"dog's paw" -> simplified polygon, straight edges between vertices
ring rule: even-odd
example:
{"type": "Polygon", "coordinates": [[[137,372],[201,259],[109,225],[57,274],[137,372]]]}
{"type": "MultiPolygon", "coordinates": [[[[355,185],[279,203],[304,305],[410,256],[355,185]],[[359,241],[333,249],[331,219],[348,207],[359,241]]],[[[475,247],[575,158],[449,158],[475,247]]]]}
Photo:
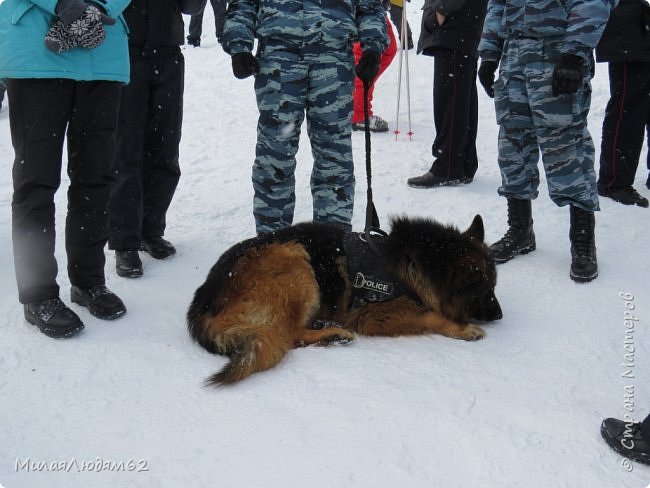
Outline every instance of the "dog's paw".
{"type": "Polygon", "coordinates": [[[343,330],[342,331],[334,333],[320,340],[318,343],[319,346],[342,345],[348,344],[353,341],[355,337],[353,333],[343,330]]]}
{"type": "Polygon", "coordinates": [[[344,328],[342,323],[331,320],[318,319],[313,322],[309,328],[312,330],[320,330],[330,328],[344,328]]]}
{"type": "Polygon", "coordinates": [[[467,324],[467,325],[463,327],[457,337],[464,340],[470,341],[474,341],[479,340],[485,337],[485,332],[479,327],[471,324],[467,324]]]}

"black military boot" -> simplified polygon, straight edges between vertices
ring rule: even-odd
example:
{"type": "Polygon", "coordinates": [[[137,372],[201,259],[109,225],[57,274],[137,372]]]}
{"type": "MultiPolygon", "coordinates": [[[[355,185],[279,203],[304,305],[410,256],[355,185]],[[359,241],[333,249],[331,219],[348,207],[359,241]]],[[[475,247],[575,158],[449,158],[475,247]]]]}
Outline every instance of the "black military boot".
{"type": "Polygon", "coordinates": [[[509,261],[518,254],[526,254],[536,249],[535,236],[533,230],[532,210],[531,201],[521,199],[507,198],[508,212],[508,223],[509,227],[506,233],[500,240],[489,246],[490,253],[496,263],[503,263],[509,261]]]}
{"type": "Polygon", "coordinates": [[[571,279],[578,282],[588,282],[594,279],[598,276],[598,268],[596,254],[595,237],[594,233],[595,225],[595,219],[594,212],[587,211],[571,205],[570,210],[570,230],[571,252],[572,260],[570,272],[571,279]]]}

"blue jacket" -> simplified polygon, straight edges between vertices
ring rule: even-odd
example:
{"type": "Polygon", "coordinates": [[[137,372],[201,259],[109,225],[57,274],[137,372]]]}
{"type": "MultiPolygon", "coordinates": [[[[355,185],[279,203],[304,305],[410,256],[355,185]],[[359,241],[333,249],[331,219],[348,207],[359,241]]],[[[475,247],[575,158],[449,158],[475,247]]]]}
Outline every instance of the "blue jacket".
{"type": "Polygon", "coordinates": [[[255,36],[264,44],[275,44],[291,49],[298,49],[314,47],[323,52],[346,54],[356,40],[360,41],[363,51],[370,50],[380,53],[389,45],[386,30],[385,11],[380,0],[230,0],[224,31],[224,49],[230,55],[240,52],[252,52],[255,36]]]}
{"type": "Polygon", "coordinates": [[[50,51],[45,45],[44,38],[55,17],[55,8],[58,0],[4,0],[0,5],[0,78],[63,78],[84,81],[104,80],[128,83],[129,79],[129,55],[127,39],[127,26],[121,14],[131,0],[102,0],[106,13],[118,20],[113,26],[105,26],[106,40],[94,50],[78,47],[61,54],[50,51]]]}
{"type": "Polygon", "coordinates": [[[611,9],[615,6],[618,0],[490,0],[480,43],[478,48],[480,56],[483,60],[500,61],[504,41],[519,37],[542,38],[553,38],[561,41],[564,53],[572,54],[585,58],[589,56],[601,37],[611,9]]]}

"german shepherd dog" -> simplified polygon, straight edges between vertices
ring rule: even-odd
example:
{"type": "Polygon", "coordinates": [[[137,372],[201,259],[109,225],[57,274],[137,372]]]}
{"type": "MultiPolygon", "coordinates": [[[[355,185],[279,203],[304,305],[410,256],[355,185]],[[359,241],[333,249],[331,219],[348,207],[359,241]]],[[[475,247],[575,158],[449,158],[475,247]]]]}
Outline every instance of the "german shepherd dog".
{"type": "Polygon", "coordinates": [[[230,362],[207,380],[207,384],[232,384],[260,371],[267,370],[278,364],[290,349],[313,344],[325,345],[352,341],[355,333],[372,336],[393,336],[437,333],[449,337],[475,341],[485,336],[482,329],[469,323],[470,319],[493,322],[503,316],[495,295],[496,271],[485,245],[482,219],[478,214],[465,232],[427,219],[392,218],[390,233],[383,236],[348,232],[336,225],[324,223],[304,223],[242,241],[225,252],[211,269],[205,282],[197,289],[187,314],[189,335],[209,352],[229,356],[230,362]],[[351,251],[359,242],[371,244],[370,261],[375,261],[374,271],[351,271],[350,263],[358,260],[351,251]],[[366,295],[355,298],[356,291],[365,291],[366,295]]]}

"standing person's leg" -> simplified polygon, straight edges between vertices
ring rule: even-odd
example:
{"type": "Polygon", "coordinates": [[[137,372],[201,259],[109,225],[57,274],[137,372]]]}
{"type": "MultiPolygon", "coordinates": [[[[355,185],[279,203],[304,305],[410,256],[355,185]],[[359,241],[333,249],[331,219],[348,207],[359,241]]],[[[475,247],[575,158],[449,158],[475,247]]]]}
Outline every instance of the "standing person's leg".
{"type": "Polygon", "coordinates": [[[195,47],[199,47],[200,45],[202,30],[202,26],[204,11],[204,9],[198,13],[191,16],[188,32],[187,40],[189,44],[195,47]]]}
{"type": "Polygon", "coordinates": [[[142,177],[145,152],[145,134],[151,108],[149,89],[149,70],[148,61],[138,54],[132,53],[131,58],[130,83],[121,87],[121,98],[115,155],[113,165],[113,179],[109,209],[109,247],[117,252],[126,251],[136,251],[140,249],[143,214],[143,182],[142,177]]]}
{"type": "Polygon", "coordinates": [[[648,169],[648,178],[645,183],[646,188],[650,191],[650,109],[648,112],[648,120],[645,127],[647,132],[645,142],[648,155],[646,165],[648,169]]]}
{"type": "MultiPolygon", "coordinates": [[[[276,57],[263,56],[258,59],[259,71],[255,79],[255,90],[259,114],[257,130],[256,156],[252,170],[252,180],[254,191],[253,212],[257,233],[268,232],[292,225],[295,205],[295,168],[301,128],[304,117],[307,88],[307,65],[296,55],[284,52],[276,57]]],[[[336,105],[342,103],[336,100],[336,105]]]]}
{"type": "Polygon", "coordinates": [[[336,222],[350,229],[353,212],[355,181],[352,150],[350,116],[352,109],[352,91],[354,75],[354,67],[351,56],[349,60],[331,57],[312,63],[309,75],[309,90],[307,94],[307,128],[310,140],[314,162],[311,178],[311,189],[313,200],[313,215],[314,221],[336,222]]]}
{"type": "Polygon", "coordinates": [[[609,62],[610,99],[607,104],[602,130],[602,139],[598,185],[599,195],[611,198],[616,201],[628,205],[635,204],[644,207],[648,207],[648,200],[637,193],[633,185],[643,145],[648,109],[648,100],[650,89],[650,76],[647,63],[621,62],[617,63],[609,62]]]}
{"type": "Polygon", "coordinates": [[[476,80],[477,78],[477,65],[475,60],[470,67],[469,62],[467,69],[468,76],[467,81],[469,85],[468,94],[468,122],[467,141],[465,149],[465,159],[464,167],[465,177],[472,180],[478,168],[478,158],[476,146],[476,142],[478,131],[478,93],[476,80]]]}
{"type": "Polygon", "coordinates": [[[71,284],[81,288],[88,288],[105,283],[104,267],[105,263],[104,248],[108,240],[109,231],[108,222],[108,206],[111,190],[111,175],[114,156],[121,88],[120,84],[113,82],[98,81],[76,83],[73,111],[67,134],[68,152],[68,174],[70,178],[70,185],[68,189],[68,210],[66,222],[66,248],[68,260],[68,272],[71,284]]]}
{"type": "Polygon", "coordinates": [[[162,238],[166,228],[166,215],[180,178],[179,151],[181,137],[184,83],[184,58],[179,48],[175,48],[172,52],[160,54],[148,61],[150,66],[150,101],[144,149],[144,159],[142,169],[143,199],[143,213],[141,235],[143,248],[157,259],[165,258],[175,253],[174,247],[162,238]]]}
{"type": "Polygon", "coordinates": [[[66,222],[66,249],[68,260],[68,273],[71,284],[71,300],[87,308],[91,314],[101,319],[112,320],[126,314],[126,308],[121,300],[105,286],[104,266],[105,262],[104,247],[108,239],[108,207],[111,190],[111,173],[114,155],[121,86],[117,82],[94,81],[90,82],[76,82],[72,114],[67,132],[68,154],[68,173],[70,180],[68,191],[68,210],[66,222]]]}
{"type": "Polygon", "coordinates": [[[226,16],[227,6],[227,0],[210,0],[212,8],[214,13],[215,23],[215,34],[218,42],[221,43],[223,35],[224,25],[226,16]]]}
{"type": "MultiPolygon", "coordinates": [[[[374,115],[372,109],[372,103],[375,85],[382,73],[386,70],[393,60],[397,51],[397,42],[390,22],[386,16],[387,31],[389,39],[389,46],[382,53],[380,60],[380,66],[375,79],[368,89],[368,112],[370,124],[370,129],[374,132],[384,132],[388,131],[388,125],[386,121],[379,117],[374,115]]],[[[354,77],[353,100],[353,109],[352,122],[354,130],[364,130],[364,91],[363,82],[356,76],[354,77]]],[[[359,62],[362,52],[359,42],[353,45],[353,51],[355,59],[355,65],[359,62]]]]}
{"type": "Polygon", "coordinates": [[[15,152],[15,158],[13,167],[12,234],[14,261],[20,303],[25,304],[38,302],[59,296],[59,287],[56,280],[58,269],[54,253],[56,237],[55,230],[55,211],[54,196],[60,185],[61,177],[63,147],[66,128],[72,110],[73,82],[67,80],[49,79],[9,79],[8,84],[9,102],[16,108],[10,111],[10,124],[12,141],[15,152]]]}
{"type": "Polygon", "coordinates": [[[15,270],[19,300],[24,306],[24,316],[28,322],[37,326],[46,335],[57,338],[69,337],[82,330],[84,326],[79,317],[59,299],[59,287],[56,280],[58,268],[55,256],[55,215],[54,196],[60,185],[64,136],[72,108],[73,82],[68,80],[52,79],[22,79],[8,81],[8,97],[13,107],[10,112],[10,123],[12,142],[16,154],[12,174],[14,191],[12,201],[12,238],[15,270]]]}
{"type": "Polygon", "coordinates": [[[472,125],[476,127],[477,122],[471,122],[471,115],[478,110],[473,104],[479,102],[471,96],[476,93],[475,73],[476,69],[476,59],[455,51],[442,48],[435,50],[433,94],[433,111],[436,134],[432,147],[434,159],[432,166],[424,175],[408,179],[407,183],[413,188],[427,188],[472,182],[477,165],[475,150],[471,138],[476,136],[472,132],[472,125]],[[469,173],[464,172],[467,166],[469,173]]]}
{"type": "Polygon", "coordinates": [[[648,176],[646,182],[646,186],[649,190],[650,188],[650,110],[649,113],[648,120],[646,123],[647,136],[646,137],[647,159],[647,164],[648,176]]]}
{"type": "Polygon", "coordinates": [[[528,89],[537,135],[547,179],[549,195],[557,206],[569,206],[571,255],[570,278],[577,282],[588,282],[598,277],[598,270],[595,241],[595,213],[599,208],[594,162],[595,154],[594,145],[587,127],[587,119],[591,98],[590,80],[593,72],[593,60],[585,60],[583,76],[583,82],[577,92],[570,94],[553,95],[551,83],[556,58],[549,56],[548,60],[531,64],[527,71],[528,89]]]}
{"type": "Polygon", "coordinates": [[[505,263],[519,254],[526,254],[536,249],[532,215],[532,200],[537,197],[540,177],[537,165],[539,160],[539,150],[532,119],[528,92],[520,59],[518,46],[512,43],[502,56],[500,77],[494,84],[496,117],[499,125],[498,146],[498,162],[502,181],[497,193],[507,198],[507,216],[508,228],[504,236],[489,247],[491,255],[497,263],[505,263]]]}
{"type": "Polygon", "coordinates": [[[475,59],[455,51],[440,49],[435,55],[434,88],[434,118],[436,129],[436,135],[432,149],[432,153],[435,159],[430,172],[434,175],[445,179],[466,181],[473,178],[476,168],[470,165],[471,174],[465,174],[465,167],[467,159],[467,150],[470,143],[470,128],[477,123],[471,123],[472,104],[475,100],[471,96],[476,90],[475,70],[476,72],[475,59]]]}

